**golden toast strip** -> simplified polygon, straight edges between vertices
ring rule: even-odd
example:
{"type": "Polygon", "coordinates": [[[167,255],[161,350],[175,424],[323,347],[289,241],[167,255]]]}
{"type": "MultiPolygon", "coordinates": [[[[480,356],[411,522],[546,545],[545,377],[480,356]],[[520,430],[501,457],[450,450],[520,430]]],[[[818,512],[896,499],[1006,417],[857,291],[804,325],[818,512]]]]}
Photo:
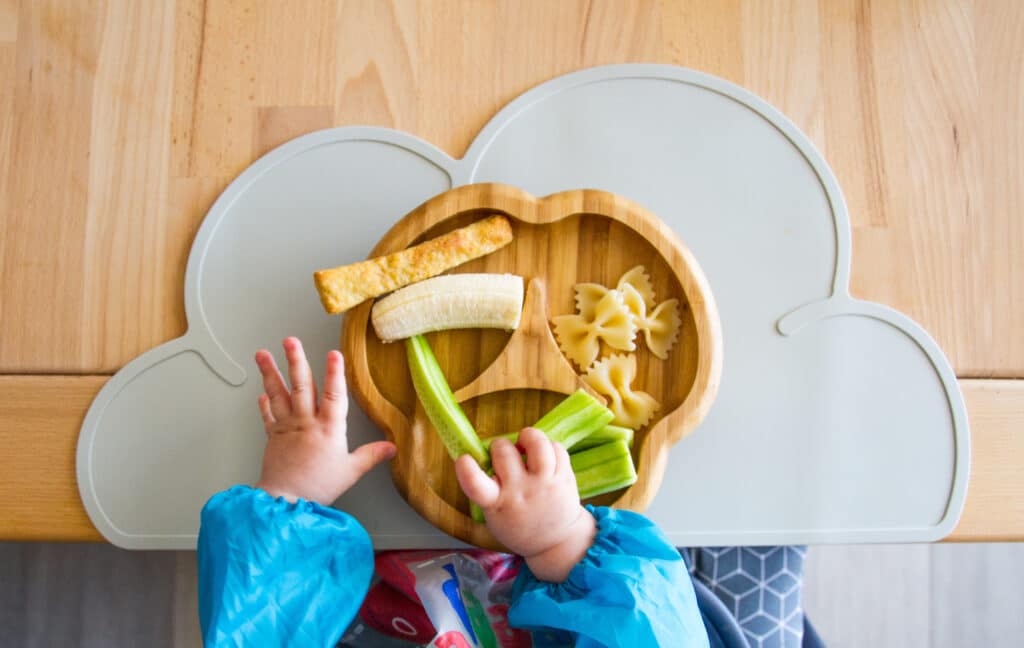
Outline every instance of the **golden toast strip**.
{"type": "Polygon", "coordinates": [[[366,300],[398,289],[409,284],[435,276],[464,263],[492,252],[508,244],[513,238],[510,222],[503,216],[493,216],[398,252],[352,264],[314,272],[314,281],[324,307],[329,314],[343,312],[366,300]]]}

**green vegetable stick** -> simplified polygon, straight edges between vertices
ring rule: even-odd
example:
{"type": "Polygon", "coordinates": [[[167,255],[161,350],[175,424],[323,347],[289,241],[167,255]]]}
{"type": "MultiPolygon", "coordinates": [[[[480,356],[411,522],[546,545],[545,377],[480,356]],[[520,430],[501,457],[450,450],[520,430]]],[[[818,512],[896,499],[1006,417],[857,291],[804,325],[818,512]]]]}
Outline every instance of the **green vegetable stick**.
{"type": "MultiPolygon", "coordinates": [[[[544,432],[551,440],[560,442],[567,449],[571,449],[588,436],[604,427],[614,418],[614,414],[598,400],[581,388],[559,403],[532,426],[544,432]]],[[[492,442],[498,438],[505,438],[515,443],[518,439],[518,432],[512,432],[483,439],[483,444],[489,449],[492,442]]]]}
{"type": "Polygon", "coordinates": [[[614,425],[608,425],[603,428],[589,435],[575,445],[573,449],[576,451],[580,451],[619,440],[625,441],[628,446],[632,447],[634,431],[628,428],[614,425]]]}
{"type": "Polygon", "coordinates": [[[614,413],[601,402],[583,389],[580,389],[562,401],[532,426],[543,431],[550,439],[561,443],[566,449],[570,449],[587,436],[609,424],[614,417],[614,413]]]}
{"type": "Polygon", "coordinates": [[[631,485],[636,482],[637,476],[628,445],[622,439],[617,441],[578,452],[570,455],[571,466],[576,477],[578,493],[581,499],[587,499],[631,485]]]}
{"type": "Polygon", "coordinates": [[[474,522],[485,523],[486,521],[484,513],[481,507],[474,502],[470,502],[470,509],[471,517],[474,522]]]}
{"type": "Polygon", "coordinates": [[[511,433],[506,433],[485,438],[481,440],[486,450],[490,451],[490,448],[494,441],[500,438],[504,438],[516,444],[518,437],[518,432],[513,432],[511,433]]]}
{"type": "Polygon", "coordinates": [[[482,466],[489,467],[489,456],[472,425],[457,402],[440,368],[429,344],[423,336],[414,336],[406,340],[407,356],[414,388],[428,418],[438,433],[453,461],[464,454],[469,454],[482,466]]]}

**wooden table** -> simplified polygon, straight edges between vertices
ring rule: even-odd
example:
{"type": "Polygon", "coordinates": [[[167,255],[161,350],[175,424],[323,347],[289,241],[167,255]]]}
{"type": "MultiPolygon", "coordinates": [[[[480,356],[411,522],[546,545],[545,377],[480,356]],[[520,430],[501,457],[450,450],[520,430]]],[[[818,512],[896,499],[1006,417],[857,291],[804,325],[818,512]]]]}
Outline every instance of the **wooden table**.
{"type": "Polygon", "coordinates": [[[184,332],[183,274],[191,240],[209,205],[229,181],[266,150],[301,133],[335,125],[370,124],[407,130],[458,156],[499,107],[539,82],[583,67],[618,62],[667,62],[712,73],[751,89],[786,113],[824,153],[846,193],[854,228],[853,290],[857,296],[891,305],[920,322],[935,337],[962,378],[972,426],[973,466],[966,510],[954,540],[1024,539],[1024,380],[1024,331],[1024,53],[1024,3],[931,1],[649,2],[450,1],[436,2],[235,1],[0,0],[0,417],[0,539],[98,539],[77,497],[73,454],[83,413],[106,378],[139,353],[184,332]]]}

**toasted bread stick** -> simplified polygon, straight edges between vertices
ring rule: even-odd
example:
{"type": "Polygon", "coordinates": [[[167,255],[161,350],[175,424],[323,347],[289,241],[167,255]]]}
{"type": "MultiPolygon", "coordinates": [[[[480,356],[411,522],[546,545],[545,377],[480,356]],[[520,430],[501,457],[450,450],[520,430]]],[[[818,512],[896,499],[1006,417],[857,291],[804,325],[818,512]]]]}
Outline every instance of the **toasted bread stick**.
{"type": "Polygon", "coordinates": [[[314,272],[314,281],[324,307],[329,314],[343,312],[366,300],[398,289],[409,284],[435,276],[471,260],[488,254],[508,244],[513,238],[510,222],[503,216],[493,216],[395,253],[344,266],[314,272]]]}

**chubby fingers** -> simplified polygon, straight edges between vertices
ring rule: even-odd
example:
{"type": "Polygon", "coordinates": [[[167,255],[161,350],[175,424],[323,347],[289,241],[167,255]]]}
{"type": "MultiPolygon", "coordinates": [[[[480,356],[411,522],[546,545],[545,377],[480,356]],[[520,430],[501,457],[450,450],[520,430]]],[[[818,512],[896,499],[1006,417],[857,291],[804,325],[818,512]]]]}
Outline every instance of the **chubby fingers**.
{"type": "Polygon", "coordinates": [[[575,489],[576,484],[575,475],[572,470],[569,453],[565,447],[560,443],[556,442],[552,442],[555,465],[553,471],[556,478],[560,478],[570,482],[575,489]]]}
{"type": "Polygon", "coordinates": [[[293,412],[301,416],[312,416],[315,412],[315,388],[312,372],[306,358],[301,342],[296,337],[289,337],[282,341],[289,367],[289,376],[291,384],[291,403],[293,412]]]}
{"type": "Polygon", "coordinates": [[[455,473],[460,486],[468,498],[484,509],[488,508],[494,505],[500,493],[499,485],[483,471],[477,462],[469,455],[464,455],[455,460],[455,473]]]}
{"type": "MultiPolygon", "coordinates": [[[[289,415],[292,409],[290,396],[272,355],[266,349],[260,349],[255,355],[255,359],[263,380],[264,390],[269,400],[269,407],[274,419],[280,419],[289,415]]],[[[261,404],[261,415],[264,407],[261,404]]]]}
{"type": "Polygon", "coordinates": [[[552,443],[543,432],[535,428],[525,428],[519,433],[518,443],[526,453],[527,470],[531,474],[541,476],[551,475],[555,472],[556,464],[555,450],[552,443]]]}
{"type": "Polygon", "coordinates": [[[323,391],[320,402],[320,417],[326,423],[343,423],[347,415],[348,405],[348,398],[344,375],[344,362],[342,354],[335,349],[327,353],[325,376],[323,386],[323,391]]]}
{"type": "Polygon", "coordinates": [[[362,445],[352,452],[350,456],[350,466],[355,482],[362,477],[378,464],[391,459],[396,455],[397,449],[393,443],[386,441],[377,441],[362,445]]]}
{"type": "Polygon", "coordinates": [[[520,452],[512,442],[504,438],[499,438],[491,444],[490,450],[492,466],[502,486],[506,487],[517,483],[521,481],[526,471],[520,452]]]}
{"type": "Polygon", "coordinates": [[[270,428],[276,421],[271,409],[270,399],[265,392],[258,397],[258,405],[262,419],[268,432],[270,428]]]}

